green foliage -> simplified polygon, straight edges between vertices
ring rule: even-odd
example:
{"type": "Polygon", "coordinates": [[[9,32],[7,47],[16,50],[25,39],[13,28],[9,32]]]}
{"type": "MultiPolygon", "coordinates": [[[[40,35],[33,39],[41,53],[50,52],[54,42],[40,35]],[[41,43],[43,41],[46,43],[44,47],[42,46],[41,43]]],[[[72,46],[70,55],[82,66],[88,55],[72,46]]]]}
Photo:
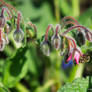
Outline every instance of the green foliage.
{"type": "MultiPolygon", "coordinates": [[[[57,5],[59,9],[58,13],[61,14],[59,17],[64,16],[72,16],[77,17],[80,23],[81,24],[87,27],[92,29],[92,18],[91,12],[92,14],[92,8],[88,9],[83,15],[79,16],[79,0],[77,0],[77,2],[76,4],[76,0],[69,0],[70,1],[68,4],[68,0],[61,0],[57,0],[58,4],[55,4],[55,0],[5,0],[6,2],[11,4],[15,6],[17,10],[21,11],[24,18],[24,21],[22,21],[21,27],[24,32],[25,36],[25,37],[22,44],[17,44],[14,40],[12,35],[16,27],[16,24],[14,27],[14,19],[13,19],[8,23],[9,25],[12,20],[12,29],[9,35],[8,35],[10,40],[10,44],[6,46],[5,50],[2,52],[0,52],[0,81],[5,85],[2,87],[0,87],[0,92],[9,92],[7,88],[10,88],[11,92],[50,92],[57,89],[64,83],[62,82],[66,83],[66,81],[71,81],[77,76],[78,70],[77,72],[78,68],[79,70],[79,76],[82,76],[83,70],[81,69],[84,69],[84,63],[83,65],[80,69],[79,68],[81,66],[76,66],[74,67],[70,70],[66,71],[61,68],[62,58],[60,55],[60,51],[56,51],[52,48],[51,47],[51,52],[50,57],[45,57],[41,51],[40,45],[42,37],[45,33],[48,24],[54,24],[54,25],[58,23],[57,20],[56,16],[55,16],[57,12],[57,5]],[[32,23],[36,25],[38,30],[37,32],[37,36],[36,40],[29,38],[31,39],[25,39],[29,36],[26,33],[26,24],[28,21],[32,21],[32,23]]],[[[68,83],[57,92],[76,92],[74,91],[82,92],[86,92],[88,87],[88,78],[84,79],[85,78],[81,79],[80,78],[75,80],[71,83],[68,83]]],[[[92,43],[86,42],[86,45],[82,46],[81,48],[84,53],[85,53],[92,50],[92,43]]],[[[30,28],[30,34],[32,30],[30,28]]],[[[87,53],[90,55],[91,55],[91,53],[87,53]]],[[[73,32],[70,33],[73,34],[73,32]]]]}
{"type": "Polygon", "coordinates": [[[27,58],[25,56],[27,50],[26,46],[25,48],[21,48],[18,50],[17,51],[15,55],[11,58],[7,59],[4,67],[3,77],[3,81],[4,85],[8,86],[6,87],[11,87],[15,86],[18,81],[20,81],[20,79],[21,79],[26,75],[27,71],[28,67],[27,69],[28,63],[27,61],[26,63],[27,58]]]}
{"type": "Polygon", "coordinates": [[[0,92],[10,92],[7,88],[3,86],[1,82],[0,83],[0,92]]]}
{"type": "Polygon", "coordinates": [[[89,28],[92,29],[92,18],[91,11],[92,13],[92,8],[90,8],[80,16],[79,19],[80,24],[84,25],[89,28]]]}
{"type": "Polygon", "coordinates": [[[58,90],[57,92],[87,92],[89,84],[89,82],[88,78],[79,78],[75,79],[72,83],[67,83],[58,90]]]}

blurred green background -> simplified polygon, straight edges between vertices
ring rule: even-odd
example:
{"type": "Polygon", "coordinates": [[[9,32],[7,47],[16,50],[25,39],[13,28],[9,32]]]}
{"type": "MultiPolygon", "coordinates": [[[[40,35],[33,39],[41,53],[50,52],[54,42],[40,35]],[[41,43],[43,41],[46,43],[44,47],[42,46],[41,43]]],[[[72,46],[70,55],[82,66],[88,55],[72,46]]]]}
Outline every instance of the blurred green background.
{"type": "MultiPolygon", "coordinates": [[[[89,63],[81,64],[74,66],[71,69],[67,70],[63,70],[61,66],[62,60],[62,58],[59,53],[61,52],[59,51],[55,51],[54,48],[51,52],[50,58],[43,55],[40,48],[40,44],[34,44],[37,42],[31,41],[27,42],[26,46],[23,48],[20,47],[20,44],[16,44],[12,36],[12,31],[11,34],[9,36],[10,41],[9,45],[6,46],[4,51],[2,52],[0,52],[0,86],[4,89],[0,89],[1,90],[0,92],[8,92],[8,88],[11,92],[55,92],[67,82],[71,82],[76,78],[81,77],[85,77],[91,75],[92,75],[92,62],[91,64],[92,56],[92,43],[86,42],[87,43],[83,46],[81,46],[81,48],[84,53],[88,53],[91,57],[91,59],[89,63]]],[[[52,24],[54,25],[58,24],[63,17],[68,16],[72,16],[76,18],[79,22],[80,24],[92,29],[92,0],[3,0],[6,2],[13,5],[17,10],[21,11],[24,18],[25,25],[28,21],[32,21],[37,27],[38,32],[37,35],[38,38],[36,39],[39,41],[45,33],[48,24],[52,24]]],[[[83,91],[79,91],[77,92],[81,92],[83,91]]]]}

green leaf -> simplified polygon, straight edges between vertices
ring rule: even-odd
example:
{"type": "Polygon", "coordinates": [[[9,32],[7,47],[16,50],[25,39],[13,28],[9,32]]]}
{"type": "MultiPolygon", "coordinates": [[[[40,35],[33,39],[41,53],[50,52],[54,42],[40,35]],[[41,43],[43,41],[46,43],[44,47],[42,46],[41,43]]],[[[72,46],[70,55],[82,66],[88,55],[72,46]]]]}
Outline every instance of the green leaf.
{"type": "Polygon", "coordinates": [[[3,77],[3,84],[8,87],[12,87],[16,85],[16,83],[20,81],[26,74],[28,69],[28,62],[26,62],[27,59],[25,55],[27,51],[27,48],[21,48],[20,50],[19,48],[13,57],[8,59],[9,60],[6,60],[4,68],[3,77]]]}
{"type": "Polygon", "coordinates": [[[89,82],[88,78],[79,78],[75,79],[72,83],[67,83],[56,92],[87,92],[89,84],[89,82]]]}
{"type": "Polygon", "coordinates": [[[81,24],[87,27],[92,29],[92,17],[91,12],[92,14],[92,8],[89,8],[88,10],[79,17],[79,20],[80,24],[81,24]]]}
{"type": "Polygon", "coordinates": [[[11,92],[7,89],[9,88],[4,87],[2,83],[0,83],[0,92],[11,92]]]}
{"type": "Polygon", "coordinates": [[[39,38],[44,34],[49,23],[53,24],[51,23],[56,23],[55,19],[52,13],[51,6],[47,3],[42,3],[44,4],[40,6],[38,10],[38,6],[37,8],[32,1],[33,0],[29,1],[31,0],[23,0],[21,1],[23,4],[17,6],[17,8],[21,11],[22,11],[24,17],[25,23],[31,20],[34,24],[36,24],[38,31],[37,36],[38,34],[38,38],[39,38]]]}
{"type": "Polygon", "coordinates": [[[65,15],[72,16],[73,15],[72,11],[72,7],[70,7],[69,2],[68,4],[67,0],[60,0],[60,5],[61,3],[60,7],[62,11],[65,15]]]}
{"type": "MultiPolygon", "coordinates": [[[[37,74],[37,68],[36,64],[38,64],[36,62],[40,60],[37,60],[35,61],[32,56],[34,56],[35,50],[34,52],[34,48],[30,47],[30,48],[27,52],[26,56],[28,57],[27,60],[28,64],[28,68],[29,70],[32,74],[37,74]]],[[[37,56],[34,57],[37,58],[37,56]]],[[[35,76],[36,76],[37,75],[35,75],[35,76]]]]}

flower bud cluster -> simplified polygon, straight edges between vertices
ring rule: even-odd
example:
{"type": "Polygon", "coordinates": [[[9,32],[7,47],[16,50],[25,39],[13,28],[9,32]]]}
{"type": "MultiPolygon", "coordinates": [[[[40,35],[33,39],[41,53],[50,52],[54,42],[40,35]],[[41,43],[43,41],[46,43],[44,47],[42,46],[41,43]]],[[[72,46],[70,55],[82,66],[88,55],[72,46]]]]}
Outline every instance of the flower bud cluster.
{"type": "MultiPolygon", "coordinates": [[[[74,64],[79,64],[79,62],[84,62],[82,61],[83,59],[81,58],[87,58],[87,62],[89,58],[90,59],[88,55],[84,55],[81,50],[77,45],[75,39],[72,37],[70,37],[66,34],[68,33],[74,29],[77,29],[77,40],[78,38],[80,42],[82,38],[82,41],[80,45],[84,45],[86,40],[90,41],[91,43],[92,41],[92,32],[87,28],[81,25],[80,24],[76,19],[70,16],[66,16],[68,17],[64,17],[60,23],[56,25],[55,29],[52,24],[48,25],[44,38],[44,39],[41,43],[41,48],[44,55],[49,56],[50,54],[51,48],[55,48],[57,50],[61,50],[62,57],[63,56],[65,56],[63,61],[63,65],[66,63],[71,62],[69,61],[76,63],[74,64]],[[68,24],[72,24],[74,26],[67,28],[63,33],[62,30],[66,25],[70,25],[68,24]],[[50,32],[52,30],[53,34],[50,38],[48,34],[49,32],[49,30],[50,32]],[[64,40],[62,39],[66,39],[66,41],[64,44],[64,40]],[[64,52],[67,51],[64,49],[67,49],[68,52],[64,52]],[[67,45],[66,47],[64,46],[67,45]],[[65,63],[64,62],[65,60],[65,63]]],[[[0,51],[3,51],[5,47],[5,45],[9,43],[8,35],[11,30],[10,26],[8,25],[7,21],[11,21],[13,18],[15,18],[13,19],[18,21],[14,21],[14,23],[11,22],[11,26],[13,24],[15,30],[13,33],[13,37],[14,39],[17,43],[21,43],[24,39],[24,31],[21,27],[22,22],[20,22],[24,19],[23,18],[21,13],[16,11],[16,9],[12,6],[5,3],[6,7],[2,7],[2,8],[0,16],[0,51]],[[17,15],[17,19],[14,16],[12,10],[14,10],[15,11],[17,15]],[[5,10],[9,16],[7,17],[4,13],[5,10]],[[14,26],[15,24],[16,26],[16,27],[14,26]]],[[[35,25],[30,22],[27,24],[29,25],[33,28],[35,32],[35,36],[33,37],[37,37],[37,29],[35,25]]],[[[26,32],[27,33],[31,36],[29,31],[27,29],[26,32]]],[[[65,66],[64,66],[65,68],[67,67],[65,66]]],[[[69,65],[68,63],[67,66],[69,65]]]]}
{"type": "MultiPolygon", "coordinates": [[[[44,55],[49,56],[50,54],[50,48],[53,47],[57,50],[61,50],[62,55],[63,54],[62,56],[65,56],[63,62],[64,68],[65,67],[66,67],[64,64],[66,63],[70,63],[68,62],[72,61],[75,63],[73,64],[78,64],[84,61],[81,61],[85,59],[81,59],[84,58],[85,58],[86,61],[86,58],[88,58],[87,61],[91,60],[90,59],[88,55],[83,54],[81,50],[77,45],[75,39],[72,37],[67,36],[69,35],[65,35],[74,29],[77,28],[77,34],[78,34],[77,38],[77,39],[80,38],[81,40],[81,37],[79,37],[78,36],[80,36],[81,33],[82,36],[82,41],[81,45],[84,45],[85,44],[85,40],[87,40],[91,42],[92,40],[92,32],[88,29],[85,27],[81,25],[80,24],[77,20],[70,16],[66,17],[63,18],[61,23],[56,25],[56,28],[52,27],[54,26],[50,24],[47,28],[44,41],[43,41],[41,45],[42,51],[44,55]],[[63,32],[61,32],[64,26],[69,25],[67,24],[71,24],[74,25],[68,28],[63,32]],[[52,28],[53,34],[53,36],[51,37],[48,36],[48,33],[51,28],[52,28]],[[64,40],[61,39],[65,38],[67,41],[68,42],[64,43],[64,40]],[[70,20],[68,21],[64,21],[67,19],[71,19],[71,22],[70,20]],[[48,37],[51,38],[51,43],[48,38],[48,37]],[[68,43],[66,47],[67,47],[66,49],[65,46],[66,43],[67,43],[68,43]],[[66,51],[65,49],[69,50],[67,51],[69,52],[64,52],[66,51]],[[48,43],[49,41],[49,45],[48,43]],[[67,55],[67,58],[66,56],[67,55]],[[65,60],[65,63],[64,62],[65,60]]],[[[70,64],[65,64],[68,66],[70,64]]]]}
{"type": "Polygon", "coordinates": [[[30,30],[26,28],[29,26],[33,29],[35,34],[33,38],[35,39],[37,36],[37,29],[35,25],[30,22],[29,21],[27,25],[24,24],[24,22],[23,17],[21,13],[22,12],[17,11],[12,5],[5,3],[7,2],[1,1],[0,1],[2,4],[2,6],[0,16],[0,51],[3,51],[5,47],[5,45],[9,43],[8,35],[12,30],[16,30],[13,32],[13,39],[14,39],[16,43],[20,43],[24,42],[24,38],[25,34],[24,36],[24,30],[26,35],[26,33],[30,36],[31,36],[31,32],[28,31],[30,30]],[[7,14],[7,15],[4,13],[6,10],[7,14]],[[14,13],[14,12],[17,14],[16,16],[14,13]],[[3,7],[4,6],[6,7],[3,7]]]}
{"type": "Polygon", "coordinates": [[[59,50],[61,46],[61,38],[58,32],[60,30],[61,26],[59,24],[55,26],[57,27],[54,29],[53,25],[49,24],[51,25],[48,25],[46,32],[44,41],[41,43],[41,45],[42,51],[44,55],[49,56],[50,54],[50,46],[54,47],[56,50],[59,50]],[[50,30],[51,28],[53,32],[53,36],[51,38],[51,42],[49,42],[48,37],[48,33],[50,30]],[[49,44],[48,45],[48,43],[49,43],[49,44]]]}
{"type": "MultiPolygon", "coordinates": [[[[9,8],[3,7],[2,7],[0,15],[0,51],[3,51],[5,47],[5,44],[6,46],[9,42],[8,35],[11,30],[9,24],[8,26],[8,21],[10,21],[12,25],[11,19],[12,21],[13,17],[14,17],[8,9],[9,8]],[[6,11],[9,16],[8,18],[7,15],[6,16],[4,12],[6,11]]],[[[24,37],[24,33],[22,29],[20,27],[21,13],[19,12],[17,12],[17,21],[16,25],[17,23],[16,29],[13,35],[15,41],[19,43],[20,41],[21,43],[24,37]]]]}
{"type": "Polygon", "coordinates": [[[6,25],[6,30],[7,32],[7,28],[6,24],[7,26],[7,21],[5,16],[4,13],[5,9],[8,14],[10,18],[11,17],[10,14],[10,13],[7,8],[3,7],[2,8],[0,16],[0,51],[3,51],[5,47],[5,45],[9,43],[9,42],[8,38],[7,33],[4,32],[4,29],[6,25]]]}

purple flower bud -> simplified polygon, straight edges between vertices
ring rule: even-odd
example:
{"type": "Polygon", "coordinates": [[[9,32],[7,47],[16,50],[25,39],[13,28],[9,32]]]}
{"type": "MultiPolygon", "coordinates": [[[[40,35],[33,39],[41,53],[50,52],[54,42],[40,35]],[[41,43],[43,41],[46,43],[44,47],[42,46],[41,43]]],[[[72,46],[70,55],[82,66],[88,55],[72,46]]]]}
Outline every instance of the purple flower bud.
{"type": "Polygon", "coordinates": [[[15,30],[14,35],[13,33],[14,40],[18,43],[22,42],[22,41],[24,37],[24,33],[20,28],[19,30],[15,30]]]}
{"type": "Polygon", "coordinates": [[[85,37],[85,33],[81,31],[77,31],[78,33],[77,34],[77,38],[76,39],[78,43],[79,47],[80,46],[84,45],[86,41],[85,37]]]}
{"type": "Polygon", "coordinates": [[[50,49],[48,41],[43,41],[41,44],[41,48],[44,55],[49,56],[50,54],[50,49]]]}
{"type": "Polygon", "coordinates": [[[86,39],[91,42],[92,42],[92,33],[90,32],[86,32],[86,39]]]}
{"type": "Polygon", "coordinates": [[[54,34],[51,39],[52,47],[53,45],[55,49],[56,47],[56,50],[60,49],[61,43],[61,39],[59,35],[54,34]]]}
{"type": "Polygon", "coordinates": [[[0,16],[0,27],[2,27],[2,29],[5,25],[5,20],[4,16],[0,16]]]}

